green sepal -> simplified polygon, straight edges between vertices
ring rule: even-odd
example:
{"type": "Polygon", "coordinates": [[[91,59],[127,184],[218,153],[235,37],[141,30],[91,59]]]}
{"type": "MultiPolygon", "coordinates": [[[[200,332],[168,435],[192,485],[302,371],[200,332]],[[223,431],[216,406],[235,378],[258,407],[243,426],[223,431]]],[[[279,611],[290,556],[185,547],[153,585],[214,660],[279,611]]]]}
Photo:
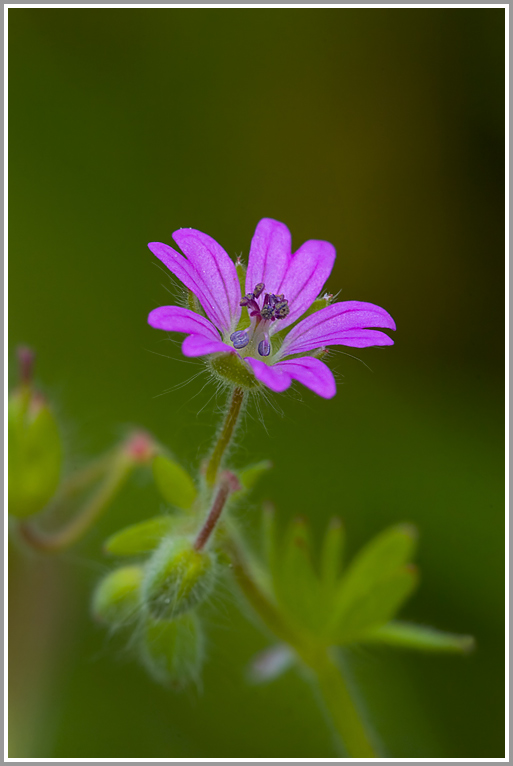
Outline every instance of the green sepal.
{"type": "Polygon", "coordinates": [[[312,545],[309,527],[305,519],[299,518],[291,523],[286,532],[284,542],[280,549],[279,561],[275,567],[273,582],[274,590],[278,600],[286,611],[298,621],[311,627],[315,627],[318,621],[320,602],[320,583],[314,569],[312,558],[312,545]]]}
{"type": "Polygon", "coordinates": [[[261,476],[272,468],[272,462],[268,460],[265,460],[258,463],[248,466],[237,473],[238,478],[244,491],[249,491],[255,487],[261,476]]]}
{"type": "Polygon", "coordinates": [[[197,491],[192,479],[182,466],[169,458],[162,455],[157,455],[154,459],[152,465],[153,473],[156,484],[162,495],[166,501],[179,508],[186,510],[190,510],[197,496],[197,491]]]}
{"type": "Polygon", "coordinates": [[[173,531],[183,534],[191,518],[182,516],[161,515],[125,528],[109,537],[104,543],[103,548],[105,553],[118,556],[132,556],[151,551],[159,545],[163,538],[173,531]]]}
{"type": "Polygon", "coordinates": [[[143,627],[141,646],[141,654],[143,663],[154,680],[163,685],[177,689],[181,689],[191,683],[198,683],[204,658],[204,641],[201,623],[196,613],[189,613],[171,621],[159,621],[148,618],[143,627]]]}
{"type": "Polygon", "coordinates": [[[117,569],[105,576],[97,586],[94,592],[92,602],[92,613],[95,619],[115,627],[119,627],[134,620],[140,609],[140,587],[143,575],[143,569],[138,566],[129,566],[117,569]]]}
{"type": "Polygon", "coordinates": [[[333,635],[336,643],[344,644],[356,641],[363,640],[367,632],[386,623],[394,617],[404,602],[411,594],[418,584],[418,574],[416,568],[411,565],[404,565],[375,583],[365,594],[361,594],[355,599],[346,599],[342,602],[335,603],[336,625],[333,635]]]}
{"type": "Polygon", "coordinates": [[[237,258],[235,265],[236,270],[239,282],[241,296],[244,296],[246,293],[246,277],[247,269],[246,265],[242,262],[240,258],[237,258]]]}
{"type": "Polygon", "coordinates": [[[8,410],[8,448],[9,452],[8,479],[9,489],[8,493],[9,513],[19,518],[24,518],[34,515],[43,509],[55,494],[59,484],[62,462],[62,443],[56,420],[47,404],[33,395],[26,387],[10,396],[8,410]]]}
{"type": "Polygon", "coordinates": [[[467,654],[475,649],[475,641],[473,637],[468,635],[461,635],[445,632],[432,628],[399,621],[392,621],[367,633],[365,637],[365,642],[384,644],[395,647],[434,653],[454,653],[467,654]]]}
{"type": "Polygon", "coordinates": [[[203,317],[207,317],[197,297],[192,291],[188,289],[187,292],[187,308],[195,313],[202,315],[203,317]]]}
{"type": "Polygon", "coordinates": [[[259,388],[261,385],[254,375],[251,369],[236,354],[228,353],[218,353],[207,356],[207,362],[211,370],[223,383],[232,386],[236,386],[248,390],[259,388]]]}
{"type": "MultiPolygon", "coordinates": [[[[235,266],[238,278],[240,288],[241,296],[246,295],[246,287],[245,285],[247,268],[238,257],[235,266]]],[[[248,328],[251,322],[248,311],[246,307],[242,307],[240,318],[236,327],[235,326],[235,331],[239,331],[248,328]]]]}
{"type": "Polygon", "coordinates": [[[196,550],[188,538],[165,538],[146,564],[141,590],[142,600],[146,609],[153,618],[163,620],[172,619],[193,609],[207,597],[213,589],[216,577],[216,561],[212,554],[204,550],[196,550]]]}

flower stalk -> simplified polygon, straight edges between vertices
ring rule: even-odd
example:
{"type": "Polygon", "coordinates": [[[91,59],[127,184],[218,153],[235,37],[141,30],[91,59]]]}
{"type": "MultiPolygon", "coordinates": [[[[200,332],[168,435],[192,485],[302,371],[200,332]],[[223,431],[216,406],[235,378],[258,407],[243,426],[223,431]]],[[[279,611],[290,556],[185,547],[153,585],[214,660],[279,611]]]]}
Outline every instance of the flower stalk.
{"type": "Polygon", "coordinates": [[[232,564],[232,570],[238,585],[246,598],[263,622],[276,637],[290,645],[313,675],[313,680],[319,691],[334,728],[343,746],[349,757],[362,758],[375,758],[376,754],[369,735],[357,709],[340,668],[332,655],[332,649],[325,647],[319,647],[301,632],[296,630],[280,612],[260,586],[250,569],[248,562],[233,537],[228,537],[225,544],[225,549],[229,556],[232,564]]]}
{"type": "Polygon", "coordinates": [[[211,487],[215,485],[217,475],[225,453],[228,448],[233,437],[244,400],[245,393],[243,389],[236,386],[233,390],[231,400],[217,441],[208,462],[205,475],[207,483],[211,487]]]}
{"type": "Polygon", "coordinates": [[[68,479],[64,484],[52,510],[56,510],[72,499],[73,495],[85,490],[103,475],[105,477],[91,497],[87,499],[75,516],[59,529],[52,532],[43,531],[32,522],[24,521],[19,524],[19,530],[23,540],[33,548],[41,552],[56,553],[69,547],[78,541],[92,526],[111,503],[137,465],[147,463],[156,452],[157,448],[150,436],[142,432],[134,432],[118,450],[97,459],[68,479]]]}
{"type": "Polygon", "coordinates": [[[227,500],[230,494],[240,489],[240,485],[235,475],[230,472],[226,471],[221,480],[211,508],[207,517],[195,541],[194,545],[195,551],[201,551],[209,540],[219,520],[227,500]]]}

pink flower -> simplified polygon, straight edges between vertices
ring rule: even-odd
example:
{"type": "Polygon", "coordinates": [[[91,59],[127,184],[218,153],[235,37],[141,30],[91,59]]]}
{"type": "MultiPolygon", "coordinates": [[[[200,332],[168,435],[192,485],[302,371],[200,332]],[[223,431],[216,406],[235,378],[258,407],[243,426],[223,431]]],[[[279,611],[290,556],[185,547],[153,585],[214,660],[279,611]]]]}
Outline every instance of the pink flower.
{"type": "Polygon", "coordinates": [[[353,301],[328,304],[329,298],[325,299],[324,306],[297,322],[314,304],[331,272],[335,258],[335,249],[329,242],[308,240],[295,253],[291,253],[291,235],[285,224],[266,218],[259,222],[252,240],[245,280],[246,295],[242,296],[236,266],[221,246],[209,236],[193,229],[180,229],[171,235],[186,257],[163,243],[150,243],[149,248],[197,298],[205,315],[180,306],[163,306],[152,311],[147,320],[155,328],[187,334],[182,346],[183,355],[190,357],[225,354],[236,355],[261,383],[276,392],[285,391],[295,379],[324,398],[332,398],[337,391],[332,371],[317,357],[330,345],[361,347],[392,345],[394,341],[375,327],[395,330],[395,322],[385,310],[373,304],[353,301]]]}

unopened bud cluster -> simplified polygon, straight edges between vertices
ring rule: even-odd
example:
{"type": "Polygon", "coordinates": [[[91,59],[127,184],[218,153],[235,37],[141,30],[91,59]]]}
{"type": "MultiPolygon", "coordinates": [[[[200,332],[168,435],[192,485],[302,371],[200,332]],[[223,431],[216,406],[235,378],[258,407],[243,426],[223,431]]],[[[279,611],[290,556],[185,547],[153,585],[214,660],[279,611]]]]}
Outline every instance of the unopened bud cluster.
{"type": "Polygon", "coordinates": [[[203,659],[203,637],[200,618],[195,610],[210,594],[214,586],[216,574],[215,555],[206,550],[196,551],[191,538],[166,536],[144,565],[135,565],[122,567],[108,574],[98,585],[93,597],[92,611],[96,619],[114,628],[133,626],[138,635],[142,661],[152,676],[162,684],[179,687],[198,679],[203,659]]]}

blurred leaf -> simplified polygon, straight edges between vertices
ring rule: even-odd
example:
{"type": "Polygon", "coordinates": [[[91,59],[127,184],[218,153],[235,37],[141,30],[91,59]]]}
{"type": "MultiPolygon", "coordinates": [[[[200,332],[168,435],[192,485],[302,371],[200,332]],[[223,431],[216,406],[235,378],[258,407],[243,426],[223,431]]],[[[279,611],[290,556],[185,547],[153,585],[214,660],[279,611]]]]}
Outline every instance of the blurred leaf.
{"type": "Polygon", "coordinates": [[[120,556],[135,555],[153,550],[167,534],[177,527],[181,529],[188,519],[180,516],[162,515],[125,528],[109,537],[104,543],[103,548],[106,553],[120,556]]]}
{"type": "Polygon", "coordinates": [[[14,393],[9,399],[8,414],[8,449],[9,453],[8,472],[8,493],[9,513],[19,518],[26,518],[42,510],[51,499],[58,488],[62,462],[62,442],[56,421],[47,404],[39,401],[27,391],[14,393]]]}
{"type": "Polygon", "coordinates": [[[185,510],[189,510],[195,501],[197,494],[196,488],[192,479],[182,466],[170,459],[162,455],[157,455],[154,459],[152,467],[155,480],[158,488],[166,501],[176,506],[185,510]]]}
{"type": "Polygon", "coordinates": [[[139,593],[143,574],[143,568],[136,566],[129,566],[120,568],[110,573],[99,582],[93,595],[92,608],[93,616],[98,620],[114,626],[118,626],[130,622],[139,611],[140,603],[139,593]]]}
{"type": "Polygon", "coordinates": [[[270,503],[266,503],[263,508],[262,515],[262,531],[264,554],[264,558],[272,578],[276,577],[276,571],[278,560],[277,542],[276,513],[274,508],[270,503]]]}
{"type": "Polygon", "coordinates": [[[312,627],[317,625],[319,609],[323,607],[320,602],[320,582],[314,570],[312,558],[312,549],[309,526],[304,519],[296,519],[289,526],[285,535],[285,539],[279,551],[279,560],[275,566],[274,581],[274,588],[277,598],[288,612],[302,622],[312,627]]]}
{"type": "Polygon", "coordinates": [[[338,597],[339,609],[346,609],[349,605],[368,593],[372,587],[411,559],[414,551],[417,537],[415,528],[409,525],[399,525],[385,530],[365,545],[352,561],[343,578],[338,597]]]}
{"type": "Polygon", "coordinates": [[[326,531],[321,552],[320,565],[320,572],[323,589],[331,592],[335,586],[340,576],[342,569],[342,559],[345,540],[345,532],[342,521],[336,517],[331,519],[330,523],[326,531]]]}
{"type": "Polygon", "coordinates": [[[417,586],[418,576],[416,569],[411,565],[405,565],[372,586],[366,594],[354,599],[344,599],[334,606],[337,621],[333,635],[338,643],[346,643],[360,639],[369,630],[387,622],[397,613],[403,603],[417,586]]]}
{"type": "Polygon", "coordinates": [[[440,631],[434,628],[421,626],[405,622],[394,621],[373,630],[365,636],[365,642],[379,643],[397,647],[428,652],[469,653],[475,648],[475,641],[473,637],[468,635],[461,635],[440,631]]]}
{"type": "Polygon", "coordinates": [[[198,682],[204,657],[204,643],[202,627],[198,616],[194,613],[189,613],[171,621],[149,619],[144,628],[142,643],[142,660],[151,676],[161,684],[177,689],[183,688],[192,682],[198,682]]]}
{"type": "Polygon", "coordinates": [[[249,466],[238,472],[238,477],[243,488],[248,491],[254,488],[261,476],[272,468],[272,464],[270,460],[265,460],[249,466]]]}
{"type": "Polygon", "coordinates": [[[248,680],[255,684],[265,683],[274,680],[284,673],[293,664],[295,655],[288,645],[284,644],[278,644],[259,653],[253,657],[248,669],[248,680]]]}

